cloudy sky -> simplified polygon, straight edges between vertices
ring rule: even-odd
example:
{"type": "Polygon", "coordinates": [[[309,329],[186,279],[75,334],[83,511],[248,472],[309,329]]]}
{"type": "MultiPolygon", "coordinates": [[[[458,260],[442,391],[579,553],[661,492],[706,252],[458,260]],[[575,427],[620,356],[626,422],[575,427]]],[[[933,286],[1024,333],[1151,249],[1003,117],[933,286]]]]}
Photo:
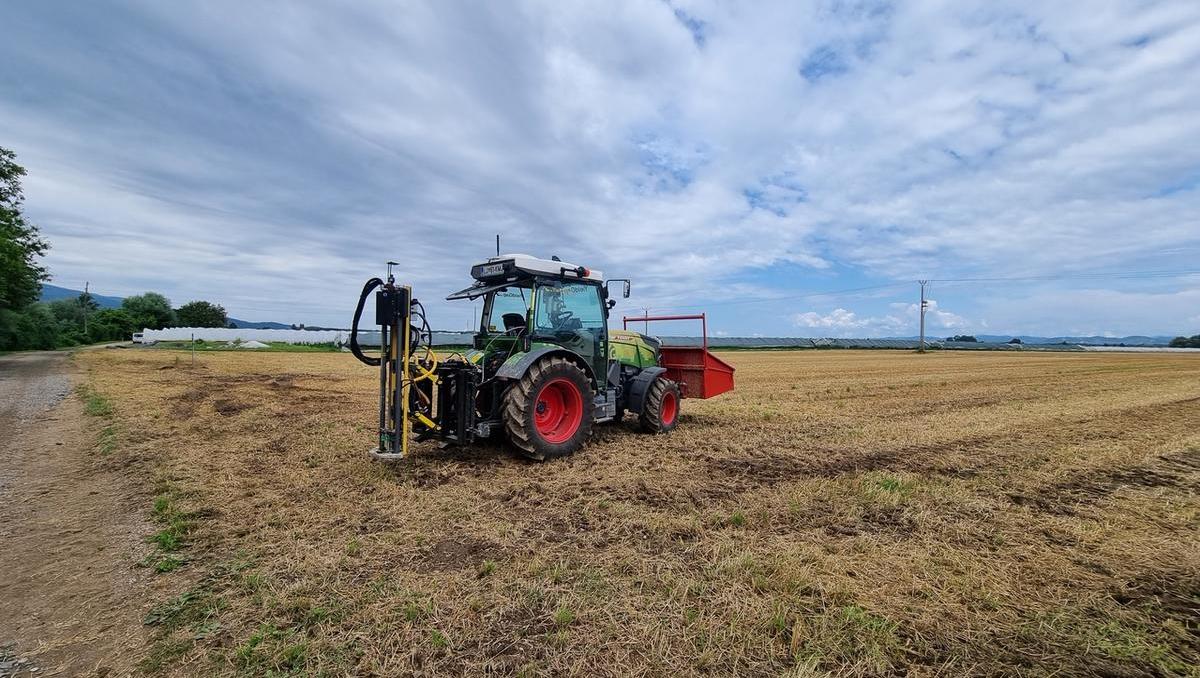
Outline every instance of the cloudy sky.
{"type": "Polygon", "coordinates": [[[1179,273],[1200,270],[1200,3],[1189,0],[1133,2],[793,1],[758,3],[686,1],[570,2],[7,2],[0,4],[0,141],[28,168],[26,208],[54,246],[47,258],[56,284],[120,295],[160,289],[177,304],[200,298],[221,302],[236,318],[345,325],[362,282],[395,258],[440,328],[468,326],[470,304],[434,302],[467,283],[469,264],[491,254],[499,232],[506,250],[560,256],[634,281],[634,295],[618,311],[709,311],[713,331],[734,335],[885,336],[916,334],[917,278],[932,278],[930,333],[1169,334],[1200,332],[1200,275],[1179,273]]]}

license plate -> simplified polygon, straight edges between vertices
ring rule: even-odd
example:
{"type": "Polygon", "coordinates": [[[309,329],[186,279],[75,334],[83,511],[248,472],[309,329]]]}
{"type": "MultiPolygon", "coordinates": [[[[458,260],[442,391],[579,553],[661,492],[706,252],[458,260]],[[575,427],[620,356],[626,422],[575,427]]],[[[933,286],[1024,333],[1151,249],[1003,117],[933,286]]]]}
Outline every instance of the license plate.
{"type": "Polygon", "coordinates": [[[504,271],[504,264],[489,264],[481,267],[479,275],[482,276],[489,276],[502,274],[504,271]]]}

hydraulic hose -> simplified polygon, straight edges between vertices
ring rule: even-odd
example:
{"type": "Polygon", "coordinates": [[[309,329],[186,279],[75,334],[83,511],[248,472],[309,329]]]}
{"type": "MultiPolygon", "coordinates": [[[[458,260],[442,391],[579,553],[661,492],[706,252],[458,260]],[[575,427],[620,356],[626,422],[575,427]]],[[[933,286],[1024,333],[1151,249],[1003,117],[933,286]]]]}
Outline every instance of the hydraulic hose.
{"type": "Polygon", "coordinates": [[[411,379],[414,383],[427,379],[433,379],[439,362],[438,358],[432,347],[432,335],[423,306],[415,297],[412,301],[413,312],[412,319],[420,318],[420,326],[413,325],[412,330],[413,339],[410,343],[410,350],[414,355],[419,347],[425,350],[425,360],[430,364],[427,368],[418,361],[409,364],[419,373],[411,379]]]}
{"type": "Polygon", "coordinates": [[[363,353],[358,342],[358,333],[361,316],[367,299],[375,288],[380,287],[385,283],[378,277],[370,279],[366,282],[361,293],[353,318],[349,346],[352,353],[356,358],[365,364],[372,366],[379,366],[382,358],[368,356],[363,353]]]}

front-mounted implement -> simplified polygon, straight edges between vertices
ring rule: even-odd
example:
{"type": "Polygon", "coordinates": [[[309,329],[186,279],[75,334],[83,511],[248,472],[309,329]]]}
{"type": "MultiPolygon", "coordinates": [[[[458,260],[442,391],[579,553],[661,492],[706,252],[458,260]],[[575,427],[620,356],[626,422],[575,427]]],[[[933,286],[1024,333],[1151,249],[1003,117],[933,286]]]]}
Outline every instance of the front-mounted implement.
{"type": "Polygon", "coordinates": [[[389,265],[387,282],[373,277],[364,287],[355,312],[350,343],[351,350],[362,362],[379,368],[380,396],[378,446],[372,453],[383,460],[406,457],[410,439],[462,444],[503,435],[526,456],[542,459],[568,454],[585,445],[593,424],[622,419],[627,412],[636,415],[643,431],[667,433],[679,423],[680,401],[686,397],[710,398],[733,387],[733,368],[707,351],[706,326],[702,346],[663,346],[659,339],[627,330],[628,322],[697,318],[704,324],[704,316],[626,318],[626,330],[609,330],[609,313],[618,301],[609,293],[612,283],[621,283],[620,294],[628,298],[631,284],[626,279],[605,280],[600,272],[554,258],[541,259],[517,253],[492,257],[472,267],[473,284],[446,299],[483,300],[483,312],[471,348],[459,351],[435,351],[424,309],[407,286],[396,284],[389,265]],[[364,355],[359,342],[359,322],[373,290],[381,350],[378,357],[364,355]]]}

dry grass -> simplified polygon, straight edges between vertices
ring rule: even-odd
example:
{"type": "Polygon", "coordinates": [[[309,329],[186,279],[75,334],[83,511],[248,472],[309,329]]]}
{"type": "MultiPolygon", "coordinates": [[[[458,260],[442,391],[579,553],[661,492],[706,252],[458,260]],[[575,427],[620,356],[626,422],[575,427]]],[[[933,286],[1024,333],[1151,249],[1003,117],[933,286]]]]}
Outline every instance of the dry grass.
{"type": "Polygon", "coordinates": [[[892,352],[733,353],[725,357],[738,367],[738,391],[710,401],[686,401],[681,428],[667,437],[647,437],[626,426],[600,426],[589,448],[572,458],[544,464],[526,462],[501,447],[439,450],[428,446],[404,464],[385,466],[366,459],[373,439],[375,371],[337,354],[205,354],[193,372],[167,352],[97,351],[85,355],[93,390],[112,403],[121,436],[109,458],[152,474],[182,543],[169,553],[183,565],[168,573],[181,595],[157,606],[148,620],[161,629],[143,668],[178,673],[649,675],[709,673],[754,675],[1027,673],[1200,676],[1200,360],[1186,355],[936,353],[924,356],[892,352]]]}

